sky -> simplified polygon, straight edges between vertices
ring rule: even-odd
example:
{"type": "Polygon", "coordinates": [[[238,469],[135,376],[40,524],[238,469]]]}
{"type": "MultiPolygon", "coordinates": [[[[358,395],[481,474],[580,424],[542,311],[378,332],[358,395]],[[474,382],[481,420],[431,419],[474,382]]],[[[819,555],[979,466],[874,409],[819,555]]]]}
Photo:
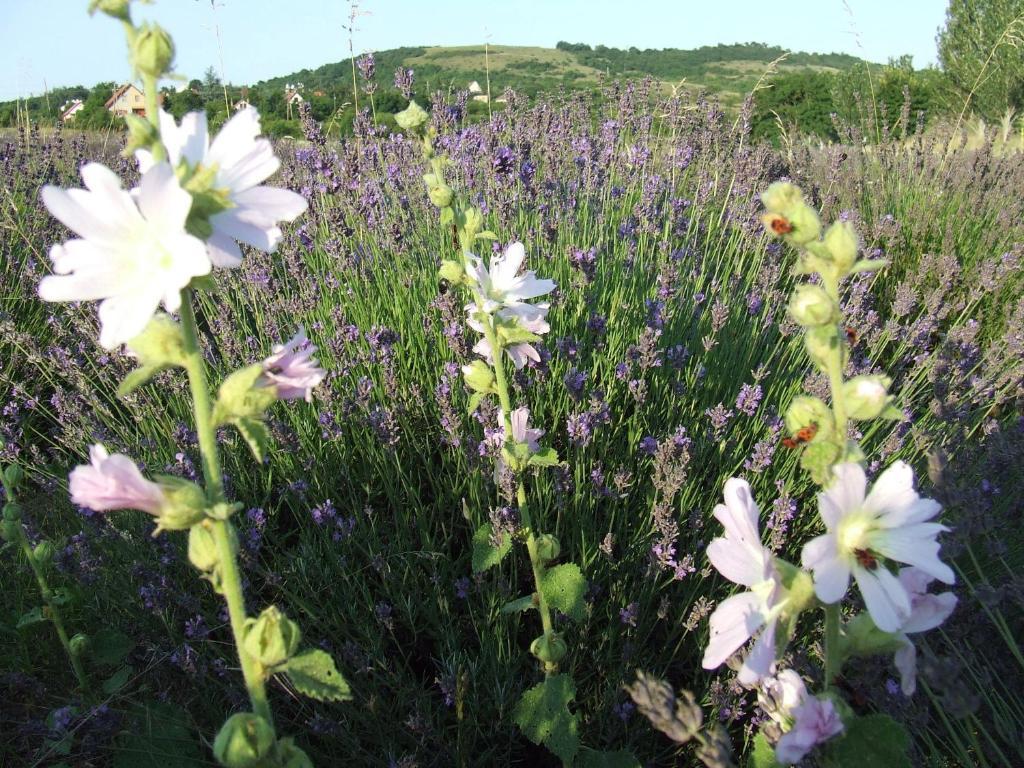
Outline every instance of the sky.
{"type": "MultiPolygon", "coordinates": [[[[628,0],[359,0],[353,42],[355,53],[403,46],[493,44],[553,47],[560,40],[624,48],[691,48],[719,43],[760,42],[811,52],[845,52],[880,63],[909,52],[918,68],[936,63],[935,36],[945,17],[945,0],[628,0]]],[[[158,0],[151,6],[135,6],[135,18],[158,20],[174,37],[177,49],[176,70],[190,79],[200,78],[211,65],[230,83],[242,85],[348,58],[350,3],[345,0],[213,0],[158,0]]],[[[103,15],[87,16],[88,0],[0,0],[0,101],[41,93],[47,88],[130,79],[121,25],[103,15]]]]}

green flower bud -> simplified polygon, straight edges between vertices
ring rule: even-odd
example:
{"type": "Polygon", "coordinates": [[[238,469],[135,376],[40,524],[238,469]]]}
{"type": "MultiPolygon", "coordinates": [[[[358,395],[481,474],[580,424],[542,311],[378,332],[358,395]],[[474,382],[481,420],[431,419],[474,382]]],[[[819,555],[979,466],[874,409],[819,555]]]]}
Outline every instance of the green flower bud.
{"type": "Polygon", "coordinates": [[[227,768],[257,768],[272,751],[274,744],[274,736],[272,728],[266,720],[252,713],[245,712],[232,715],[224,724],[216,736],[213,748],[214,755],[218,762],[227,768]]]}
{"type": "Polygon", "coordinates": [[[567,650],[567,646],[564,640],[556,632],[550,632],[543,635],[537,638],[531,643],[530,650],[531,654],[540,660],[546,663],[555,664],[565,657],[567,650]]]}
{"type": "Polygon", "coordinates": [[[560,553],[560,544],[557,538],[550,534],[543,534],[537,537],[536,542],[537,553],[541,560],[545,562],[551,561],[559,557],[560,553]]]}
{"type": "Polygon", "coordinates": [[[138,29],[131,44],[132,48],[132,61],[135,68],[140,74],[158,79],[169,71],[173,62],[175,51],[173,42],[169,34],[158,25],[147,23],[138,29]]]}
{"type": "Polygon", "coordinates": [[[18,537],[18,530],[20,526],[20,522],[13,521],[4,519],[5,520],[0,521],[0,539],[6,542],[16,541],[18,537]]]}
{"type": "Polygon", "coordinates": [[[7,521],[18,522],[22,519],[22,511],[20,505],[17,503],[12,501],[6,503],[3,508],[3,519],[7,521]]]}
{"type": "Polygon", "coordinates": [[[272,386],[264,386],[260,384],[264,372],[262,363],[255,363],[232,373],[224,380],[218,390],[218,399],[214,406],[213,417],[216,424],[224,424],[240,418],[261,418],[265,410],[277,400],[276,388],[272,386]]]}
{"type": "Polygon", "coordinates": [[[897,633],[890,633],[880,630],[874,623],[867,611],[863,611],[845,625],[842,641],[842,651],[844,656],[859,656],[890,655],[901,649],[906,641],[897,633]]]}
{"type": "Polygon", "coordinates": [[[787,433],[792,437],[802,433],[805,435],[811,431],[815,433],[807,438],[806,442],[830,438],[834,431],[834,422],[832,410],[820,399],[804,395],[799,395],[794,398],[786,412],[784,419],[787,433]]]}
{"type": "Polygon", "coordinates": [[[33,557],[37,564],[43,567],[49,566],[52,561],[55,551],[54,545],[49,541],[42,541],[33,549],[33,557]]]}
{"type": "Polygon", "coordinates": [[[194,525],[189,529],[188,550],[188,556],[191,563],[201,572],[208,573],[214,570],[219,562],[219,551],[209,522],[205,521],[194,525]]]}
{"type": "Polygon", "coordinates": [[[427,122],[429,115],[414,100],[409,103],[407,108],[401,112],[395,114],[396,123],[403,129],[412,132],[416,132],[427,122]]]}
{"type": "Polygon", "coordinates": [[[805,334],[804,339],[805,349],[812,362],[822,371],[827,372],[832,362],[838,357],[841,363],[845,363],[843,356],[844,347],[840,344],[838,329],[834,324],[809,328],[805,334]]]}
{"type": "Polygon", "coordinates": [[[453,190],[446,184],[439,184],[428,189],[428,196],[432,204],[439,208],[445,208],[451,205],[454,195],[453,190]]]}
{"type": "Polygon", "coordinates": [[[3,472],[3,484],[11,491],[15,491],[24,479],[24,472],[19,465],[11,464],[6,467],[3,472]]]}
{"type": "Polygon", "coordinates": [[[181,326],[168,315],[160,313],[152,318],[142,333],[130,340],[127,344],[129,350],[144,367],[157,367],[184,366],[186,357],[184,338],[181,326]]]}
{"type": "Polygon", "coordinates": [[[877,418],[890,403],[893,398],[888,395],[888,389],[891,384],[891,379],[883,375],[859,375],[843,384],[843,396],[847,414],[851,419],[862,420],[877,418]]]}
{"type": "Polygon", "coordinates": [[[82,633],[78,633],[70,638],[69,645],[72,654],[76,656],[82,656],[88,649],[90,641],[87,635],[82,633]]]}
{"type": "Polygon", "coordinates": [[[828,251],[839,276],[845,276],[850,272],[857,260],[858,243],[856,232],[850,222],[839,221],[832,224],[826,232],[822,243],[828,251]]]}
{"type": "Polygon", "coordinates": [[[462,367],[462,371],[466,382],[469,387],[476,392],[489,393],[495,391],[495,381],[494,372],[486,363],[481,360],[475,360],[470,364],[462,367]]]}
{"type": "Polygon", "coordinates": [[[157,518],[157,525],[154,535],[164,530],[187,530],[204,518],[207,501],[204,491],[194,483],[176,477],[160,475],[156,478],[164,493],[166,501],[157,518]]]}
{"type": "Polygon", "coordinates": [[[841,450],[833,441],[821,441],[809,444],[801,455],[800,463],[803,468],[810,473],[813,481],[824,488],[830,485],[833,479],[832,467],[840,460],[841,450]]]}
{"type": "Polygon", "coordinates": [[[811,327],[837,323],[840,317],[840,311],[836,302],[819,286],[808,284],[802,284],[797,286],[790,298],[788,309],[790,314],[796,322],[805,327],[811,327]]]}
{"type": "Polygon", "coordinates": [[[88,11],[91,15],[98,11],[116,19],[130,23],[130,4],[131,0],[91,0],[88,11]]]}
{"type": "Polygon", "coordinates": [[[288,619],[274,606],[269,606],[255,619],[247,619],[243,649],[267,668],[272,668],[284,663],[297,651],[301,638],[301,632],[297,624],[288,619]]]}
{"type": "Polygon", "coordinates": [[[767,190],[761,194],[761,200],[767,210],[773,213],[784,214],[803,202],[803,196],[801,190],[795,185],[789,182],[775,182],[769,186],[767,190]]]}
{"type": "Polygon", "coordinates": [[[816,211],[806,204],[802,204],[789,211],[788,220],[793,230],[788,235],[789,240],[796,245],[802,245],[815,240],[819,237],[821,230],[820,220],[816,211]]]}
{"type": "Polygon", "coordinates": [[[438,274],[441,278],[454,285],[458,285],[462,283],[465,276],[465,270],[459,263],[453,260],[443,260],[438,274]]]}
{"type": "Polygon", "coordinates": [[[468,242],[472,242],[475,238],[483,229],[483,214],[479,208],[474,206],[467,209],[463,212],[462,230],[468,242]]]}
{"type": "Polygon", "coordinates": [[[277,745],[277,749],[279,757],[279,764],[284,768],[313,768],[313,763],[305,752],[299,748],[295,746],[292,738],[288,737],[280,740],[277,745]]]}

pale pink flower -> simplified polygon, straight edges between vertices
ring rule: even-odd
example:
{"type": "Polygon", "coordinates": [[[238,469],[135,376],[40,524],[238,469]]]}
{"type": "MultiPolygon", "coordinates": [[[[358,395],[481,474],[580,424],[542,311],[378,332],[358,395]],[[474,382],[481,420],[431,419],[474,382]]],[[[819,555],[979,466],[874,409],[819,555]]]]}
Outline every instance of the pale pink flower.
{"type": "Polygon", "coordinates": [[[50,185],[42,189],[42,201],[53,215],[82,238],[53,246],[50,253],[56,274],[42,279],[38,294],[46,301],[99,301],[100,344],[108,350],[130,340],[142,332],[162,302],[167,311],[176,311],[180,305],[180,293],[194,277],[208,274],[211,266],[204,243],[186,232],[185,226],[193,198],[182,189],[169,163],[154,164],[142,177],[138,188],[130,193],[122,188],[119,178],[104,166],[91,162],[80,170],[87,189],[64,190],[50,185]]]}
{"type": "Polygon", "coordinates": [[[835,480],[827,490],[819,495],[819,512],[828,532],[808,542],[803,549],[802,560],[804,567],[813,571],[817,596],[825,603],[835,603],[845,595],[852,573],[858,584],[866,606],[876,626],[886,632],[896,632],[911,615],[911,603],[907,589],[882,561],[886,559],[915,566],[934,578],[948,584],[955,582],[953,571],[938,558],[937,534],[948,529],[940,524],[927,522],[942,509],[936,501],[919,497],[913,486],[913,472],[906,463],[897,462],[880,475],[866,497],[866,475],[857,463],[843,463],[834,468],[835,480]]]}
{"type": "Polygon", "coordinates": [[[793,723],[790,729],[779,739],[775,749],[776,760],[783,765],[791,765],[800,761],[815,747],[843,732],[844,725],[834,704],[830,699],[814,697],[805,697],[802,702],[791,711],[793,723]]]}
{"type": "MultiPolygon", "coordinates": [[[[518,305],[515,310],[505,308],[498,311],[496,317],[500,320],[513,321],[526,330],[539,335],[551,329],[546,320],[546,315],[550,304],[542,303],[537,305],[524,304],[518,305]]],[[[522,342],[505,346],[504,350],[518,370],[522,369],[529,359],[539,363],[541,358],[533,344],[522,342]]],[[[492,347],[486,338],[482,338],[473,346],[473,351],[480,355],[493,365],[492,347]]],[[[484,325],[473,317],[477,309],[476,304],[468,304],[466,308],[468,317],[467,324],[479,333],[484,333],[484,325]]]]}
{"type": "Polygon", "coordinates": [[[702,662],[704,669],[714,669],[724,662],[761,629],[760,633],[738,674],[739,681],[751,685],[770,673],[776,660],[776,623],[786,607],[788,597],[771,552],[761,544],[759,529],[759,511],[746,481],[730,477],[724,488],[725,504],[715,506],[714,515],[725,528],[725,536],[714,539],[707,547],[707,555],[713,566],[729,580],[750,588],[723,601],[710,617],[710,637],[702,662]]]}
{"type": "Polygon", "coordinates": [[[928,593],[928,586],[933,580],[931,576],[918,568],[908,567],[900,570],[899,579],[910,596],[911,608],[910,616],[900,627],[898,635],[904,642],[903,647],[894,654],[894,662],[901,675],[901,688],[904,696],[912,696],[916,689],[916,649],[908,635],[928,631],[941,625],[954,610],[957,603],[957,597],[951,592],[936,594],[928,593]]]}
{"type": "Polygon", "coordinates": [[[272,349],[273,354],[263,361],[264,372],[261,381],[264,386],[272,386],[276,388],[276,395],[281,401],[302,398],[308,402],[312,401],[312,389],[326,377],[326,371],[318,366],[318,362],[313,356],[317,348],[307,338],[303,327],[300,325],[297,334],[283,345],[275,345],[272,349]]]}
{"type": "MultiPolygon", "coordinates": [[[[183,160],[193,169],[198,166],[216,169],[212,189],[226,193],[232,207],[209,217],[213,232],[207,241],[209,257],[214,266],[225,268],[237,267],[241,262],[242,256],[237,240],[264,251],[273,252],[283,236],[278,221],[292,221],[306,210],[308,204],[300,194],[284,189],[259,185],[278,170],[280,163],[267,139],[260,139],[260,120],[257,110],[250,106],[241,110],[228,121],[210,143],[205,111],[186,114],[179,127],[168,113],[160,111],[161,138],[167,150],[170,162],[176,169],[183,160]]],[[[148,150],[137,150],[136,155],[141,170],[146,170],[153,162],[148,150]]]]}
{"type": "Polygon", "coordinates": [[[758,703],[762,710],[774,721],[784,729],[789,728],[793,721],[793,712],[804,700],[807,694],[805,683],[798,673],[792,669],[786,669],[773,676],[763,679],[760,683],[758,690],[758,703]]]}
{"type": "Polygon", "coordinates": [[[156,516],[160,514],[167,499],[160,485],[145,479],[136,465],[129,457],[121,454],[109,455],[103,445],[95,444],[90,449],[90,464],[77,466],[69,475],[69,486],[71,501],[76,505],[101,512],[126,509],[140,510],[156,516]]]}
{"type": "MultiPolygon", "coordinates": [[[[510,418],[513,441],[517,443],[525,443],[531,452],[539,451],[539,439],[545,434],[545,430],[533,428],[529,426],[530,413],[528,407],[521,407],[511,411],[510,418]]],[[[504,413],[499,409],[499,424],[504,425],[504,413]]]]}

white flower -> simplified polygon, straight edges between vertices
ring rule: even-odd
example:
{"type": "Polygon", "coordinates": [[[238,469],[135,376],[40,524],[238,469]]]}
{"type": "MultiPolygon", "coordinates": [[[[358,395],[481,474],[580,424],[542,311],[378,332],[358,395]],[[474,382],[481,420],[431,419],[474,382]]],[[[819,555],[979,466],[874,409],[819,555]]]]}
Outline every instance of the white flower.
{"type": "Polygon", "coordinates": [[[924,632],[941,625],[953,611],[957,603],[957,597],[950,592],[939,594],[931,594],[926,591],[933,578],[919,568],[909,567],[900,570],[899,580],[910,595],[911,609],[910,615],[900,628],[898,636],[904,641],[903,647],[895,653],[894,662],[901,675],[901,688],[904,696],[912,696],[916,689],[916,649],[908,634],[924,632]]]}
{"type": "MultiPolygon", "coordinates": [[[[176,168],[183,159],[193,168],[200,165],[216,172],[211,188],[226,195],[232,207],[209,217],[213,232],[207,240],[210,260],[217,267],[230,268],[240,265],[242,256],[236,240],[273,253],[283,235],[277,221],[292,221],[306,210],[307,204],[302,196],[288,190],[259,185],[278,170],[280,163],[267,139],[260,139],[260,118],[255,108],[247,106],[228,121],[210,144],[205,112],[193,112],[184,116],[179,127],[167,112],[160,111],[160,132],[171,163],[176,168]]],[[[141,169],[145,171],[152,163],[152,156],[146,149],[135,152],[141,169]]]]}
{"type": "Polygon", "coordinates": [[[714,515],[725,528],[726,535],[715,539],[707,546],[707,555],[713,566],[730,581],[749,587],[750,591],[739,593],[720,603],[710,619],[710,638],[701,664],[706,669],[714,669],[725,661],[763,627],[762,631],[738,674],[739,681],[749,685],[770,674],[776,659],[776,624],[786,605],[788,595],[776,566],[772,553],[761,544],[758,522],[759,512],[747,482],[736,478],[729,478],[724,487],[725,504],[716,505],[714,515]]]}
{"type": "Polygon", "coordinates": [[[791,669],[785,669],[774,676],[763,679],[758,690],[758,704],[765,713],[783,729],[788,729],[793,721],[793,712],[802,702],[805,698],[807,693],[805,684],[799,674],[791,669]]]}
{"type": "Polygon", "coordinates": [[[830,699],[814,697],[805,697],[803,701],[792,710],[793,723],[791,728],[778,740],[775,751],[776,760],[783,765],[791,765],[800,761],[816,746],[843,732],[844,725],[834,704],[830,699]]]}
{"type": "Polygon", "coordinates": [[[490,314],[503,307],[510,309],[516,314],[520,311],[530,312],[528,309],[520,310],[526,300],[533,299],[548,293],[556,287],[554,281],[537,279],[534,271],[529,270],[520,275],[518,273],[525,259],[525,249],[522,243],[516,242],[509,245],[502,255],[493,255],[490,260],[490,268],[486,267],[480,258],[472,256],[467,260],[466,270],[469,277],[473,280],[472,289],[477,296],[482,310],[490,314]]]}
{"type": "Polygon", "coordinates": [[[287,400],[302,398],[307,402],[312,402],[312,390],[326,377],[326,371],[319,367],[317,360],[313,356],[317,349],[308,339],[301,324],[296,334],[286,344],[273,346],[272,355],[263,361],[264,372],[261,378],[264,386],[274,386],[278,399],[287,400]]]}
{"type": "Polygon", "coordinates": [[[940,524],[927,522],[942,509],[936,501],[919,497],[913,487],[913,472],[907,464],[898,461],[878,477],[870,493],[865,498],[866,476],[858,463],[844,463],[834,467],[835,481],[819,498],[819,511],[828,532],[805,544],[802,555],[803,566],[814,572],[816,594],[824,603],[835,603],[845,595],[852,571],[873,621],[882,631],[895,632],[911,617],[911,600],[906,588],[881,562],[883,558],[915,566],[933,578],[948,584],[955,582],[953,571],[939,560],[937,534],[948,529],[940,524]]]}
{"type": "MultiPolygon", "coordinates": [[[[543,334],[551,329],[546,320],[549,303],[534,304],[521,304],[514,308],[503,308],[497,312],[496,317],[499,322],[514,323],[528,331],[537,334],[543,334]]],[[[504,346],[504,350],[518,370],[523,368],[529,359],[540,363],[540,355],[532,344],[524,342],[504,346]]],[[[493,365],[492,348],[487,338],[481,338],[473,348],[473,351],[480,355],[493,365]]],[[[478,333],[484,333],[484,325],[474,318],[474,314],[479,310],[475,304],[467,304],[467,324],[478,333]]]]}
{"type": "MultiPolygon", "coordinates": [[[[512,433],[512,440],[517,443],[525,443],[531,452],[537,452],[539,448],[539,439],[545,434],[545,430],[529,427],[530,410],[526,407],[521,407],[511,411],[510,418],[512,433]]],[[[499,408],[499,423],[504,430],[504,412],[499,408]]]]}
{"type": "Polygon", "coordinates": [[[187,233],[184,226],[193,200],[180,186],[169,163],[155,164],[143,175],[138,188],[129,193],[123,189],[117,176],[101,164],[89,163],[80,170],[87,189],[64,190],[49,185],[42,189],[42,200],[50,212],[81,238],[53,246],[50,253],[56,275],[43,278],[38,291],[45,301],[99,301],[100,344],[109,350],[141,334],[161,302],[171,313],[180,307],[180,291],[195,277],[209,273],[211,265],[203,242],[187,233]]]}

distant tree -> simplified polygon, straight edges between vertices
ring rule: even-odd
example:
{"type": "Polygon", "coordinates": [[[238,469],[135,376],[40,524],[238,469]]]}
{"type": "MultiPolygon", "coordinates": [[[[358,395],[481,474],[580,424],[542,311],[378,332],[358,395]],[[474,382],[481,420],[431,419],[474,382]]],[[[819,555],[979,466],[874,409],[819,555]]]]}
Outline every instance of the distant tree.
{"type": "Polygon", "coordinates": [[[998,119],[1009,108],[1024,109],[1024,0],[950,0],[945,27],[939,31],[937,38],[939,61],[948,78],[959,103],[989,119],[998,119]]]}
{"type": "Polygon", "coordinates": [[[172,92],[165,97],[164,109],[179,120],[188,112],[203,110],[204,106],[204,98],[199,92],[188,89],[178,92],[172,92]]]}
{"type": "Polygon", "coordinates": [[[784,72],[774,75],[770,82],[770,87],[759,90],[755,95],[755,108],[752,120],[752,133],[755,138],[768,138],[774,141],[779,137],[778,121],[788,130],[792,128],[802,133],[811,133],[830,140],[837,138],[831,119],[833,109],[832,90],[834,83],[834,75],[823,72],[784,72]]]}

